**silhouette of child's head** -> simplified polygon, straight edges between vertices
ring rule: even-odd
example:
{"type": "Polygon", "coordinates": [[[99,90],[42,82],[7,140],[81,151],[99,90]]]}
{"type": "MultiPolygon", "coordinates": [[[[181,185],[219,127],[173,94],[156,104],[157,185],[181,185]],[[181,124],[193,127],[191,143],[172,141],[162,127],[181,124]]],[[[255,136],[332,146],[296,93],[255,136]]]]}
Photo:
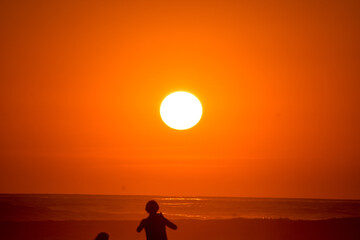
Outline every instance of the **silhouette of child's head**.
{"type": "Polygon", "coordinates": [[[102,232],[100,233],[99,233],[95,239],[96,240],[108,240],[109,239],[109,235],[107,233],[103,232],[102,232]]]}
{"type": "Polygon", "coordinates": [[[145,209],[149,214],[154,213],[155,213],[159,210],[159,206],[157,202],[153,200],[149,201],[146,205],[146,208],[145,209]]]}

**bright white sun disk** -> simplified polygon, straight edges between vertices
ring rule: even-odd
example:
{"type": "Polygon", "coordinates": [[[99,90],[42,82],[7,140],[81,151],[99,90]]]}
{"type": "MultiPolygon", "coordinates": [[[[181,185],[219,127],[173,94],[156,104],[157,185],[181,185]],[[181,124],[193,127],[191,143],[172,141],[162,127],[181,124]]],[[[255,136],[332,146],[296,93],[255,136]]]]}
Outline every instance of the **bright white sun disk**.
{"type": "Polygon", "coordinates": [[[175,92],[169,95],[165,98],[161,104],[160,109],[160,114],[163,121],[170,127],[179,130],[183,130],[188,129],[194,126],[198,123],[201,118],[202,114],[202,106],[199,100],[193,95],[187,92],[179,91],[180,92],[175,92]]]}

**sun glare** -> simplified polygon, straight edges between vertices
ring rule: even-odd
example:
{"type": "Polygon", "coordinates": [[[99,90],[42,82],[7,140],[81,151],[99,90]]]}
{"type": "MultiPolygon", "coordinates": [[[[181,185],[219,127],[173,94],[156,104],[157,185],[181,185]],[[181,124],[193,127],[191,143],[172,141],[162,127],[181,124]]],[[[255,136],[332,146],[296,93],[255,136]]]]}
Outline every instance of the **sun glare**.
{"type": "Polygon", "coordinates": [[[160,108],[160,113],[161,117],[165,124],[174,129],[181,130],[185,130],[190,128],[196,125],[200,121],[202,114],[202,106],[200,101],[193,95],[187,92],[180,91],[172,93],[165,98],[162,102],[160,108]]]}

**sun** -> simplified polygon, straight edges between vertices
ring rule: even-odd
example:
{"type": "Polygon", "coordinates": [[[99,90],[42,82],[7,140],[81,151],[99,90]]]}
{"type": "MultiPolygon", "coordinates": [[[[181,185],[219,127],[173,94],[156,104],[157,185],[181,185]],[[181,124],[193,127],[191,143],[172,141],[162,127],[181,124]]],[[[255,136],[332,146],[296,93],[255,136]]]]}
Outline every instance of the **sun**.
{"type": "Polygon", "coordinates": [[[197,124],[200,120],[202,116],[202,112],[203,112],[201,103],[193,94],[186,92],[182,91],[178,91],[170,94],[162,101],[160,108],[160,113],[161,117],[165,124],[174,129],[181,130],[185,130],[191,128],[197,124]]]}

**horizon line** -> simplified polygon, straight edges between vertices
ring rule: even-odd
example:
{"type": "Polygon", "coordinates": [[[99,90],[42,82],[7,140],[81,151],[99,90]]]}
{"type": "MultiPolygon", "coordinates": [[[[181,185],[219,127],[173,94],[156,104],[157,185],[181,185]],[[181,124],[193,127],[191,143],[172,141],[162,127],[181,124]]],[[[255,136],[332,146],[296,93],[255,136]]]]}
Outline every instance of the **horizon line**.
{"type": "Polygon", "coordinates": [[[211,195],[162,195],[156,194],[152,195],[148,194],[107,194],[85,193],[22,193],[18,192],[14,193],[4,192],[0,192],[0,195],[72,195],[95,196],[127,196],[150,197],[163,197],[186,198],[237,198],[260,199],[281,199],[304,200],[332,200],[337,201],[335,200],[348,201],[360,201],[360,199],[342,198],[323,198],[309,197],[311,198],[305,197],[262,197],[240,196],[225,196],[217,195],[219,196],[211,195]]]}

